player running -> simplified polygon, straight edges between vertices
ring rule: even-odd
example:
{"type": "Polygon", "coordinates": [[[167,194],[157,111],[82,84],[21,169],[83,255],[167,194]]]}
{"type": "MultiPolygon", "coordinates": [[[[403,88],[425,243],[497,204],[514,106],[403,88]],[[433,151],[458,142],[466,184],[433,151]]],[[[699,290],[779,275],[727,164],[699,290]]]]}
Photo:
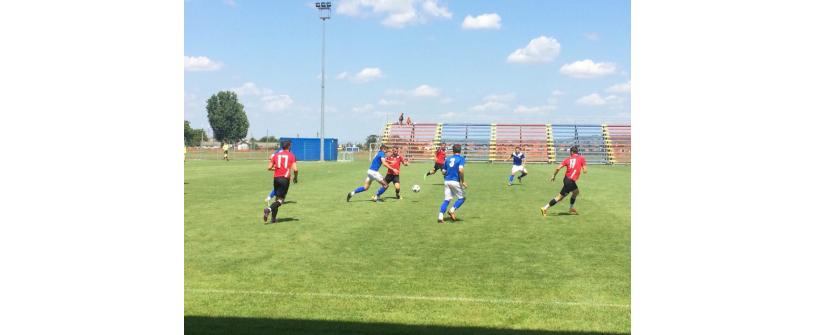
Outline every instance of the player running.
{"type": "Polygon", "coordinates": [[[574,206],[576,199],[579,194],[579,190],[576,183],[582,173],[587,173],[585,158],[578,154],[578,150],[577,146],[572,146],[570,149],[571,156],[563,161],[555,170],[553,175],[550,181],[554,181],[560,169],[565,166],[567,169],[563,181],[563,187],[558,195],[555,196],[548,204],[541,208],[541,212],[543,216],[547,216],[547,211],[550,207],[555,205],[569,193],[571,192],[570,205],[569,213],[578,214],[574,206]]]}
{"type": "MultiPolygon", "coordinates": [[[[265,201],[267,205],[268,207],[273,197],[275,197],[276,191],[275,193],[274,185],[273,188],[269,194],[266,198],[265,201]]],[[[275,151],[275,155],[283,150],[282,147],[275,151]]],[[[294,180],[294,182],[297,183],[297,180],[295,175],[294,180]]]]}
{"type": "Polygon", "coordinates": [[[295,183],[297,179],[298,170],[295,156],[289,151],[291,144],[289,140],[282,143],[282,150],[272,155],[268,167],[269,172],[274,170],[274,179],[273,184],[275,192],[275,201],[268,207],[264,208],[264,222],[266,222],[271,213],[271,224],[277,223],[277,215],[279,207],[283,205],[289,186],[289,180],[293,171],[295,183]]]}
{"type": "Polygon", "coordinates": [[[442,203],[438,217],[438,223],[444,223],[444,214],[447,210],[449,203],[453,198],[454,193],[457,199],[449,212],[450,220],[456,221],[455,211],[462,206],[465,201],[464,188],[469,187],[464,180],[464,171],[465,159],[460,156],[461,148],[461,144],[456,144],[452,146],[454,155],[445,159],[443,171],[445,183],[444,189],[445,199],[442,203]]]}
{"type": "Polygon", "coordinates": [[[432,171],[427,172],[424,177],[426,180],[426,177],[435,174],[437,170],[443,170],[446,156],[446,143],[441,143],[435,154],[435,163],[432,171]]]}
{"type": "Polygon", "coordinates": [[[384,180],[386,184],[393,183],[395,187],[395,191],[397,199],[401,200],[402,198],[400,194],[400,183],[399,172],[400,164],[409,165],[408,160],[400,155],[398,146],[392,149],[392,153],[386,160],[390,166],[396,168],[396,170],[389,168],[385,177],[384,180]]]}
{"type": "Polygon", "coordinates": [[[521,152],[521,148],[519,146],[515,148],[515,152],[510,156],[513,160],[513,165],[511,170],[511,174],[509,177],[509,181],[508,186],[512,186],[513,180],[516,173],[520,171],[522,174],[518,178],[518,182],[521,183],[521,179],[527,175],[527,171],[524,166],[525,160],[525,153],[521,152]]]}
{"type": "Polygon", "coordinates": [[[348,193],[346,200],[349,202],[354,195],[368,190],[372,180],[376,180],[382,187],[377,192],[373,199],[375,201],[379,201],[381,195],[388,187],[388,185],[378,171],[383,164],[386,168],[391,169],[398,174],[399,168],[394,169],[387,161],[386,158],[389,151],[387,146],[383,144],[378,152],[373,159],[367,173],[367,177],[364,183],[364,185],[348,193]]]}
{"type": "Polygon", "coordinates": [[[223,160],[229,161],[228,152],[229,148],[229,144],[228,143],[224,143],[222,147],[224,155],[222,159],[223,160]]]}

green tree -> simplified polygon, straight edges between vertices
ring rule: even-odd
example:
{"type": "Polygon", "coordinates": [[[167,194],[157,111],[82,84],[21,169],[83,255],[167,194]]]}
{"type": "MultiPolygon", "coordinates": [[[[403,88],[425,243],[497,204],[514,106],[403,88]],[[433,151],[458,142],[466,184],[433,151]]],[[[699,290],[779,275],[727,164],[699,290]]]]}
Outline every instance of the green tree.
{"type": "Polygon", "coordinates": [[[259,142],[276,142],[279,140],[274,136],[264,136],[257,140],[259,142]]]}
{"type": "Polygon", "coordinates": [[[371,143],[377,143],[378,140],[378,136],[372,134],[367,137],[366,140],[365,144],[363,148],[365,149],[369,149],[371,143]]]}
{"type": "Polygon", "coordinates": [[[243,106],[239,101],[236,93],[229,91],[220,91],[208,98],[206,109],[209,122],[212,129],[215,140],[221,142],[234,143],[246,137],[249,125],[248,119],[243,106]]]}
{"type": "Polygon", "coordinates": [[[185,146],[191,146],[190,142],[192,135],[192,129],[190,125],[189,121],[185,120],[184,123],[184,140],[185,146]]]}
{"type": "Polygon", "coordinates": [[[205,129],[192,129],[191,135],[192,135],[190,143],[191,146],[200,146],[202,141],[209,141],[209,139],[204,130],[205,129]]]}
{"type": "Polygon", "coordinates": [[[204,129],[197,129],[191,128],[189,121],[185,120],[184,127],[184,140],[185,146],[200,146],[202,141],[209,141],[208,137],[204,131],[204,129]]]}

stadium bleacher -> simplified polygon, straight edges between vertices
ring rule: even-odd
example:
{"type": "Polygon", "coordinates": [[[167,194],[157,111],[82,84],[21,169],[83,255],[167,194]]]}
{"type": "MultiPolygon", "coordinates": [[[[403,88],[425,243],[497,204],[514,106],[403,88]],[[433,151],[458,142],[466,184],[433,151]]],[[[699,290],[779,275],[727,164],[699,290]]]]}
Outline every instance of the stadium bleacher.
{"type": "Polygon", "coordinates": [[[506,162],[516,146],[520,146],[527,156],[527,162],[555,163],[567,157],[571,146],[576,145],[580,148],[581,153],[590,164],[631,164],[631,125],[554,124],[473,124],[451,123],[419,123],[410,125],[387,124],[383,133],[382,144],[401,147],[404,155],[410,159],[421,160],[430,160],[434,158],[435,149],[442,143],[462,145],[462,154],[470,161],[506,162]]]}

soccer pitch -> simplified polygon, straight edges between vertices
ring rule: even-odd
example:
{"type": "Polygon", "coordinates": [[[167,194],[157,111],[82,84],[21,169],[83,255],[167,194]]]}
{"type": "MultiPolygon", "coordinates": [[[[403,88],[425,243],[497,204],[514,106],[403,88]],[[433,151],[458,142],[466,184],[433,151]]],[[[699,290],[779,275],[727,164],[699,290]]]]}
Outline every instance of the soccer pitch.
{"type": "Polygon", "coordinates": [[[402,201],[394,198],[393,186],[384,194],[385,202],[375,203],[370,200],[378,185],[346,202],[345,194],[362,184],[370,161],[338,163],[299,162],[299,184],[292,184],[276,225],[262,224],[263,201],[272,186],[272,173],[266,170],[267,161],[189,161],[185,163],[185,331],[191,333],[268,334],[304,333],[311,334],[609,334],[630,333],[630,166],[588,166],[588,173],[579,179],[580,193],[576,206],[581,215],[568,215],[568,198],[551,209],[548,217],[542,217],[539,210],[561,189],[563,170],[554,182],[549,181],[555,165],[527,165],[530,175],[512,187],[506,186],[511,165],[469,162],[466,167],[467,201],[457,212],[460,221],[442,225],[435,222],[443,196],[441,173],[422,179],[433,162],[418,162],[402,168],[402,201]],[[410,192],[412,184],[422,185],[421,193],[410,192]]]}

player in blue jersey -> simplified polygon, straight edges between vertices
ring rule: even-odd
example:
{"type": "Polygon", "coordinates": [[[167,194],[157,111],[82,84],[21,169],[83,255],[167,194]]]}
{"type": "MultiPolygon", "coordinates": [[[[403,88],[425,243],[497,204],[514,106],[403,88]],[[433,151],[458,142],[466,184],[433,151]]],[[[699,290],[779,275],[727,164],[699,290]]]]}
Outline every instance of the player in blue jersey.
{"type": "Polygon", "coordinates": [[[521,183],[521,179],[528,175],[527,171],[524,166],[525,161],[526,157],[524,153],[522,152],[519,146],[515,148],[515,152],[510,155],[513,161],[513,164],[510,176],[509,177],[509,181],[508,185],[511,186],[513,182],[516,173],[520,172],[522,173],[518,178],[518,182],[521,183]]]}
{"type": "Polygon", "coordinates": [[[456,221],[455,211],[462,206],[465,201],[464,189],[468,187],[467,183],[464,180],[464,171],[465,159],[460,155],[461,151],[461,144],[456,144],[452,147],[454,155],[446,158],[444,163],[444,167],[442,171],[444,175],[444,189],[445,197],[442,203],[438,217],[438,223],[444,223],[444,214],[447,210],[450,202],[455,194],[457,200],[449,212],[450,220],[456,221]]]}
{"type": "Polygon", "coordinates": [[[378,171],[383,165],[398,174],[399,169],[390,165],[386,160],[390,153],[390,151],[386,145],[381,145],[380,149],[372,161],[368,171],[367,172],[367,177],[363,185],[348,193],[346,200],[349,201],[354,195],[368,190],[372,180],[376,180],[382,187],[378,190],[376,195],[373,200],[377,202],[381,200],[380,196],[387,190],[388,186],[381,174],[378,171]]]}

